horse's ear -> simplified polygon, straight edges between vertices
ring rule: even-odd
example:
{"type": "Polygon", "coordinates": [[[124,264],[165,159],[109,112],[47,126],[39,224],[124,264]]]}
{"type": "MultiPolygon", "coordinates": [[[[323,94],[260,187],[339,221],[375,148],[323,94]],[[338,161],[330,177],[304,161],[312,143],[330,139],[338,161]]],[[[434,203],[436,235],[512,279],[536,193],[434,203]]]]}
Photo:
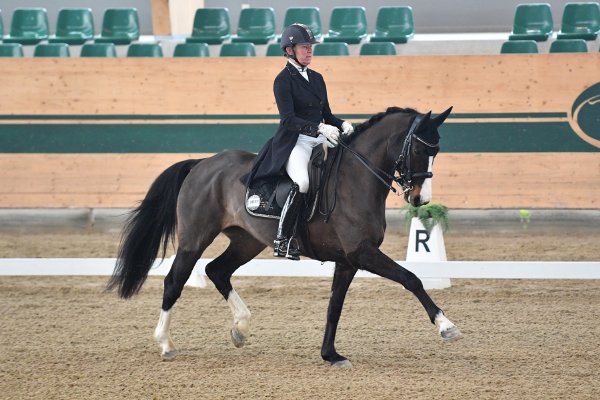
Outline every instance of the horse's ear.
{"type": "Polygon", "coordinates": [[[449,108],[441,114],[434,118],[433,120],[436,126],[438,127],[442,125],[442,124],[446,119],[452,110],[453,107],[452,106],[449,108]]]}

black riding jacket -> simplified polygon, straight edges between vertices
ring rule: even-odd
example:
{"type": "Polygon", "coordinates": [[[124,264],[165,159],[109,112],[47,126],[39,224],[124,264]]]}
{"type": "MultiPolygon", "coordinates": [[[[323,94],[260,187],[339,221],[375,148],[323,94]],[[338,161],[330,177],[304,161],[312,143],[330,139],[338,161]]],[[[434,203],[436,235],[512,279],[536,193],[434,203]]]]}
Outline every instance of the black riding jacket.
{"type": "Polygon", "coordinates": [[[287,63],[284,69],[279,73],[274,82],[274,94],[280,116],[279,128],[273,137],[269,139],[258,154],[250,172],[241,179],[245,184],[255,180],[275,177],[281,173],[300,134],[310,135],[314,137],[318,136],[318,126],[321,122],[341,128],[343,121],[332,114],[328,102],[326,86],[322,75],[315,71],[307,69],[309,80],[308,82],[291,63],[287,63]]]}

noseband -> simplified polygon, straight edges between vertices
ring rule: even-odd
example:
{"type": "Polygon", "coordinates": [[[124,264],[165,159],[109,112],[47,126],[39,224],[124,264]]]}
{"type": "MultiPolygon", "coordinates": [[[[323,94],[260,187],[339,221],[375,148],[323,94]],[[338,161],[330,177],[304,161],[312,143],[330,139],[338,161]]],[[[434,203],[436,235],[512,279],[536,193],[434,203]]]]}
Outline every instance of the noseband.
{"type": "Polygon", "coordinates": [[[394,164],[394,176],[373,165],[366,157],[347,146],[341,139],[339,145],[350,152],[377,178],[391,191],[397,195],[400,195],[394,187],[388,182],[393,181],[402,187],[403,193],[406,193],[413,189],[413,179],[424,178],[430,178],[433,176],[432,172],[421,172],[413,173],[411,167],[411,153],[414,140],[418,141],[430,148],[439,148],[439,144],[432,144],[427,142],[415,134],[424,117],[423,115],[417,115],[411,125],[404,140],[402,150],[394,164]],[[395,175],[397,171],[399,175],[395,175]]]}

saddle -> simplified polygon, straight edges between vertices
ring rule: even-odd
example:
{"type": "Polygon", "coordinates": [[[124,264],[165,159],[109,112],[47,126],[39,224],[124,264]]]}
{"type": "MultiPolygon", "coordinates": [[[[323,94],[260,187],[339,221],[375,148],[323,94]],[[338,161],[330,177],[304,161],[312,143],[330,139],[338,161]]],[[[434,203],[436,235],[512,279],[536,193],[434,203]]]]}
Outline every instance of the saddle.
{"type": "MultiPolygon", "coordinates": [[[[290,177],[284,172],[274,179],[262,180],[253,181],[246,191],[245,204],[247,212],[251,215],[258,217],[280,219],[282,209],[285,203],[292,184],[290,177]]],[[[328,169],[327,153],[322,146],[318,146],[313,149],[308,167],[310,187],[306,197],[306,206],[303,215],[306,216],[306,220],[310,221],[314,215],[317,208],[322,190],[322,183],[326,181],[325,177],[328,169]]]]}

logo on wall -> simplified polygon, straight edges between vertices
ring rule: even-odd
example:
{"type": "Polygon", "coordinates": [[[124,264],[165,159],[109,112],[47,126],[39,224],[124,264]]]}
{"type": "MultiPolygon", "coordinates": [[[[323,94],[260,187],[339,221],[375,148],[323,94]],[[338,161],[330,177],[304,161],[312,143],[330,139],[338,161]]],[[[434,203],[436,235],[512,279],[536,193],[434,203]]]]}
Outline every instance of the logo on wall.
{"type": "Polygon", "coordinates": [[[569,117],[569,122],[572,128],[578,136],[588,143],[600,149],[600,81],[590,87],[580,94],[574,102],[570,110],[569,117]]]}

